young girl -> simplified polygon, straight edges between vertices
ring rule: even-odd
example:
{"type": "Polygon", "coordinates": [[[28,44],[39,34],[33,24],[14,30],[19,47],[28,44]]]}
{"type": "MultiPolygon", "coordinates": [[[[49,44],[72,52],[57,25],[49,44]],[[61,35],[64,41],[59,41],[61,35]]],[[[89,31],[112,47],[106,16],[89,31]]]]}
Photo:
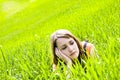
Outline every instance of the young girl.
{"type": "Polygon", "coordinates": [[[55,31],[51,36],[51,47],[53,55],[53,64],[52,68],[53,66],[53,71],[57,68],[58,60],[59,59],[63,61],[67,66],[69,69],[71,65],[74,64],[74,60],[78,59],[82,66],[84,67],[84,65],[82,61],[82,60],[86,60],[87,59],[91,56],[93,55],[94,48],[93,44],[89,43],[90,42],[84,41],[80,42],[70,31],[63,29],[62,29],[55,31]]]}

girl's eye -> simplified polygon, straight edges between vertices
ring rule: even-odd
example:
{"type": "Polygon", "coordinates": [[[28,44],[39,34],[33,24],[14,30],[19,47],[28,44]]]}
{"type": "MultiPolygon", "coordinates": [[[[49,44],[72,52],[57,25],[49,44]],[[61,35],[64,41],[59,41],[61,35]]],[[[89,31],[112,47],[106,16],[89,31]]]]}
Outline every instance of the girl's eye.
{"type": "Polygon", "coordinates": [[[64,46],[61,48],[63,50],[67,48],[68,47],[64,46]]]}
{"type": "Polygon", "coordinates": [[[74,41],[70,41],[70,45],[73,45],[74,43],[74,41]]]}

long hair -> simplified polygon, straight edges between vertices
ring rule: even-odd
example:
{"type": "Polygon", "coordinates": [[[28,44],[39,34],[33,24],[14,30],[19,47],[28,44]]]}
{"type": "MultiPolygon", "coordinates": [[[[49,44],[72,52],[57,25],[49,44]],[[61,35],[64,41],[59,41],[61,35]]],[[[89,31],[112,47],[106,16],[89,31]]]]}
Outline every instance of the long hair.
{"type": "Polygon", "coordinates": [[[79,56],[78,57],[80,58],[78,58],[81,63],[80,56],[81,58],[81,56],[84,52],[82,48],[82,46],[79,40],[69,31],[65,29],[61,29],[56,31],[51,35],[50,40],[51,38],[51,48],[53,56],[53,64],[57,65],[58,63],[58,59],[56,58],[58,58],[55,52],[55,48],[57,47],[56,44],[56,40],[59,38],[73,38],[77,44],[77,45],[79,49],[79,56]]]}

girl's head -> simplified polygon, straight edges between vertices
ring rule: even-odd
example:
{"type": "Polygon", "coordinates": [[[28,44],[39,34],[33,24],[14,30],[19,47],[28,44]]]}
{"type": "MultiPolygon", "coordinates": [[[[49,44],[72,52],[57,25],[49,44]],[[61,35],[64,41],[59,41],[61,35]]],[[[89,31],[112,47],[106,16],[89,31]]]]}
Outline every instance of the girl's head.
{"type": "Polygon", "coordinates": [[[82,47],[79,41],[78,39],[77,41],[77,39],[72,33],[67,30],[63,29],[62,29],[55,31],[51,36],[51,45],[53,56],[53,60],[54,64],[57,64],[58,62],[57,58],[58,58],[55,52],[55,50],[56,48],[60,50],[62,54],[66,55],[67,56],[72,59],[76,58],[80,55],[78,54],[81,54],[82,47]]]}

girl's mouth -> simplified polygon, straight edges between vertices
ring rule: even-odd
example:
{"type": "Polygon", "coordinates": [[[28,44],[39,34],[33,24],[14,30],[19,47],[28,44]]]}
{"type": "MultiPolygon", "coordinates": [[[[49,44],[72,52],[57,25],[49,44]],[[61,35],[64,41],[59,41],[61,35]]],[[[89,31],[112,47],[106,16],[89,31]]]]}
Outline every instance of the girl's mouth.
{"type": "Polygon", "coordinates": [[[72,56],[77,52],[75,51],[71,53],[70,56],[72,56]]]}

